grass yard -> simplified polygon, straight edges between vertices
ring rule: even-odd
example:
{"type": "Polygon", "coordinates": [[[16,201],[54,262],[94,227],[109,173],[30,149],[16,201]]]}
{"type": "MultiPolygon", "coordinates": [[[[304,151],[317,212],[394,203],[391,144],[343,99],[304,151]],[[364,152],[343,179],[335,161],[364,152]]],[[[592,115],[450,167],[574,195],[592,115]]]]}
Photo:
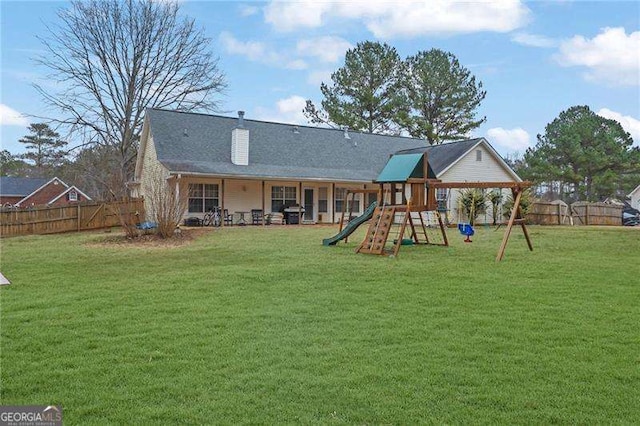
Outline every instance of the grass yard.
{"type": "Polygon", "coordinates": [[[320,241],[336,231],[327,227],[249,227],[211,230],[187,246],[170,248],[96,244],[108,234],[94,233],[2,239],[1,271],[13,284],[0,288],[1,404],[62,404],[67,424],[178,423],[347,423],[351,424],[472,423],[640,423],[640,229],[530,227],[535,252],[529,252],[519,229],[515,229],[502,264],[493,262],[503,233],[479,228],[472,244],[464,244],[456,230],[450,230],[451,247],[403,247],[397,259],[354,254],[364,229],[346,245],[323,247],[320,241]]]}

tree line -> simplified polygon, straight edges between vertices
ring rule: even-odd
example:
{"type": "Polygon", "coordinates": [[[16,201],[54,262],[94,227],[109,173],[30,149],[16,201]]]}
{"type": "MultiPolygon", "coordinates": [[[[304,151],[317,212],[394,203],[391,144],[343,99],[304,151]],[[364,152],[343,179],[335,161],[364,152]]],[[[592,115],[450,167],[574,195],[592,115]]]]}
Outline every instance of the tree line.
{"type": "Polygon", "coordinates": [[[370,133],[393,134],[405,134],[421,139],[432,145],[463,138],[485,121],[487,117],[477,117],[477,109],[486,95],[482,84],[461,64],[454,54],[438,49],[433,49],[419,52],[402,60],[395,48],[385,43],[364,41],[346,52],[344,65],[331,75],[331,84],[321,83],[320,90],[323,96],[320,108],[308,99],[303,113],[313,123],[347,127],[351,129],[370,133]]]}
{"type": "Polygon", "coordinates": [[[564,111],[545,127],[545,133],[537,136],[536,146],[527,149],[523,156],[515,160],[512,165],[515,171],[524,179],[530,180],[537,185],[539,194],[552,199],[561,199],[570,203],[576,201],[600,201],[613,197],[623,200],[640,182],[640,147],[633,145],[633,140],[630,134],[624,130],[619,122],[599,116],[587,106],[573,106],[564,111]]]}

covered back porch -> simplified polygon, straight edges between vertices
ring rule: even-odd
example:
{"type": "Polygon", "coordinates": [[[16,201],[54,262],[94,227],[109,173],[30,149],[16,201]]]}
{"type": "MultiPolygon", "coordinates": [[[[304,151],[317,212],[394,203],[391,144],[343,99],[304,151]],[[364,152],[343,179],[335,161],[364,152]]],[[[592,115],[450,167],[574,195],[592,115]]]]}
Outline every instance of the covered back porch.
{"type": "MultiPolygon", "coordinates": [[[[171,175],[167,182],[176,188],[176,195],[186,199],[187,207],[183,218],[195,218],[204,219],[206,214],[218,207],[224,219],[222,225],[283,223],[286,212],[297,212],[299,219],[297,223],[304,224],[340,223],[344,204],[347,200],[347,191],[357,189],[374,189],[378,186],[370,182],[345,182],[238,178],[189,175],[171,175]],[[255,220],[257,211],[260,213],[258,222],[255,220]]],[[[375,194],[359,194],[354,197],[350,196],[348,200],[352,214],[360,214],[375,198],[375,194]]]]}

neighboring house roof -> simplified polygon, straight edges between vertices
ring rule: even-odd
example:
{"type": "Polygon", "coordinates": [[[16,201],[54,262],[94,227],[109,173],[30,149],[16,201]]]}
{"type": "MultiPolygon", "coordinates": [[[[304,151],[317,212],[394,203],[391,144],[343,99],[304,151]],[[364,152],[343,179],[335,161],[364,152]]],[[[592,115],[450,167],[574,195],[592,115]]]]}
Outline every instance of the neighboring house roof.
{"type": "Polygon", "coordinates": [[[50,184],[56,181],[62,185],[66,188],[68,188],[68,185],[60,179],[56,177],[55,177],[48,180],[43,184],[24,197],[19,201],[15,204],[18,206],[23,202],[39,192],[50,184]]]}
{"type": "Polygon", "coordinates": [[[87,195],[75,186],[70,186],[72,187],[69,187],[63,192],[58,195],[47,203],[48,204],[52,204],[73,190],[77,191],[76,192],[87,200],[91,201],[92,199],[87,195]]]}
{"type": "Polygon", "coordinates": [[[231,160],[231,134],[238,124],[238,119],[220,116],[151,109],[146,114],[158,159],[170,172],[267,178],[320,180],[325,179],[351,181],[372,181],[383,167],[390,155],[399,150],[424,146],[425,140],[348,131],[348,139],[343,130],[276,123],[244,119],[244,128],[249,129],[249,164],[245,166],[233,164],[231,160]]]}
{"type": "Polygon", "coordinates": [[[15,203],[16,207],[27,200],[31,199],[36,193],[40,197],[44,194],[50,194],[47,196],[53,196],[51,200],[47,201],[46,204],[51,204],[72,190],[75,190],[87,200],[91,200],[91,198],[75,186],[70,186],[57,177],[51,178],[27,178],[5,177],[0,177],[0,195],[7,197],[21,197],[21,199],[15,203]],[[50,193],[41,193],[41,191],[56,181],[64,190],[60,193],[56,192],[55,196],[50,193]]]}
{"type": "Polygon", "coordinates": [[[631,191],[628,195],[629,198],[633,197],[636,193],[640,194],[640,185],[638,185],[635,189],[631,191]]]}
{"type": "Polygon", "coordinates": [[[50,179],[44,178],[33,178],[11,177],[0,177],[0,195],[5,196],[20,196],[24,197],[32,193],[39,188],[48,183],[50,179]]]}
{"type": "Polygon", "coordinates": [[[520,180],[517,176],[484,138],[479,138],[433,146],[426,146],[426,140],[397,136],[382,135],[333,129],[243,119],[243,128],[249,130],[249,165],[236,165],[231,162],[232,133],[239,123],[238,118],[155,109],[149,109],[146,113],[141,149],[136,168],[136,179],[142,172],[142,160],[147,141],[146,134],[151,133],[158,161],[172,173],[195,174],[253,178],[324,180],[369,182],[375,179],[393,154],[420,154],[426,150],[430,167],[429,174],[434,173],[438,177],[479,144],[484,143],[496,158],[516,180],[520,180]]]}

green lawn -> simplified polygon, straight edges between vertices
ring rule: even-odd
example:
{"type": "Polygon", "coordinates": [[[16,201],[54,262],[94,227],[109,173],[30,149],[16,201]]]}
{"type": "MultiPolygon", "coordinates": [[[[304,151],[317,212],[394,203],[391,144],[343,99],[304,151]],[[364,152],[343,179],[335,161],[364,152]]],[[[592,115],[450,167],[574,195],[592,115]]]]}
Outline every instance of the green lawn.
{"type": "Polygon", "coordinates": [[[324,248],[320,241],[336,231],[327,227],[249,227],[212,230],[185,247],[144,249],[122,245],[97,245],[106,234],[96,233],[2,239],[1,270],[13,283],[0,289],[1,404],[62,404],[67,424],[178,423],[347,423],[351,424],[472,423],[640,423],[640,229],[530,227],[535,251],[529,252],[520,231],[515,229],[503,263],[493,261],[503,232],[479,228],[472,244],[465,244],[455,230],[450,230],[451,247],[403,247],[397,259],[353,253],[364,229],[348,244],[324,248]]]}

